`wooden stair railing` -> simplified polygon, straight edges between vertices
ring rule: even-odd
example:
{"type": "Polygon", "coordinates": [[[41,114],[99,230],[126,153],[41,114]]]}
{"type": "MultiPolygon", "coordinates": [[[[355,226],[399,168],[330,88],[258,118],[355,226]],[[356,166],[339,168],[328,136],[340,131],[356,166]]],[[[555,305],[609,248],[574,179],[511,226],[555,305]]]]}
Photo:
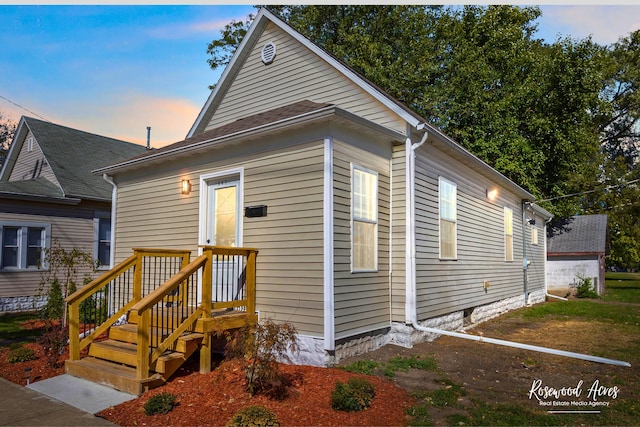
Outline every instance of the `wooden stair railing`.
{"type": "Polygon", "coordinates": [[[69,309],[69,360],[79,360],[81,351],[123,317],[148,291],[143,288],[143,277],[149,281],[159,281],[163,282],[181,268],[188,264],[191,251],[185,250],[150,249],[135,248],[133,255],[126,259],[109,271],[100,276],[66,298],[69,309]],[[153,270],[150,266],[148,260],[159,259],[174,259],[169,267],[165,261],[165,271],[153,270]]]}
{"type": "Polygon", "coordinates": [[[139,394],[166,381],[192,353],[200,349],[200,373],[211,371],[211,335],[223,329],[232,329],[258,322],[255,310],[256,249],[203,246],[201,255],[189,263],[189,251],[174,251],[158,249],[136,249],[133,255],[68,298],[70,318],[70,358],[67,364],[67,372],[126,391],[139,394]],[[105,322],[91,324],[92,330],[86,331],[87,325],[83,325],[81,338],[80,317],[87,317],[87,310],[81,304],[109,301],[109,312],[104,311],[105,322]],[[89,346],[88,358],[80,359],[81,349],[89,346]],[[178,259],[167,270],[166,259],[174,257],[178,259]],[[108,339],[98,342],[96,338],[108,331],[108,339]],[[226,290],[217,296],[213,295],[213,287],[226,290]],[[117,324],[126,316],[126,324],[117,324]],[[223,301],[213,302],[223,294],[223,301]],[[157,287],[158,278],[163,282],[157,287]],[[108,312],[113,314],[106,319],[108,312]]]}

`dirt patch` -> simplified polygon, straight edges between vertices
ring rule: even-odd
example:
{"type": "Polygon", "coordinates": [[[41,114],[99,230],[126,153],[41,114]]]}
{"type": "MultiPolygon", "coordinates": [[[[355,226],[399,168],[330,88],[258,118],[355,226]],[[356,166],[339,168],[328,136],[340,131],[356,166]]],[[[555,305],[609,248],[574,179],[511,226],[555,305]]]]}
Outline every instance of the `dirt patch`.
{"type": "MultiPolygon", "coordinates": [[[[436,359],[438,367],[436,372],[411,371],[405,374],[397,374],[393,381],[401,388],[418,395],[430,390],[443,389],[439,379],[446,378],[464,388],[466,395],[458,400],[453,408],[428,408],[433,425],[450,425],[449,416],[454,413],[465,415],[476,400],[491,404],[514,404],[535,412],[545,412],[551,408],[543,407],[534,395],[529,395],[536,381],[540,381],[541,387],[574,388],[582,381],[581,385],[583,401],[593,383],[608,387],[618,387],[620,392],[615,401],[610,397],[604,397],[599,400],[609,400],[613,405],[623,400],[637,400],[640,395],[640,372],[637,360],[630,361],[632,368],[598,363],[446,336],[442,336],[431,342],[419,344],[410,349],[389,345],[365,355],[343,361],[340,365],[346,365],[358,360],[386,361],[395,356],[410,356],[432,357],[436,359]]],[[[602,356],[603,350],[610,354],[616,347],[628,344],[628,336],[623,337],[609,324],[576,320],[525,320],[518,316],[505,316],[479,325],[467,333],[591,355],[602,356]]],[[[635,345],[640,344],[640,334],[635,345]]]]}

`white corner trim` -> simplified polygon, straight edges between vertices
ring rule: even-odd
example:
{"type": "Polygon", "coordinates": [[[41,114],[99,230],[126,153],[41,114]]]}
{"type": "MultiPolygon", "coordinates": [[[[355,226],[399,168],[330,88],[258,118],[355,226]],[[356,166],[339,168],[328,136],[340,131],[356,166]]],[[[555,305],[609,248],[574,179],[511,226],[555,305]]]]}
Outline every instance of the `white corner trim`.
{"type": "Polygon", "coordinates": [[[334,204],[333,181],[333,139],[330,137],[324,139],[324,173],[323,216],[323,266],[324,272],[323,276],[324,298],[324,349],[330,351],[335,350],[334,280],[334,204]]]}
{"type": "Polygon", "coordinates": [[[412,145],[411,139],[407,137],[405,158],[406,162],[406,182],[405,187],[406,191],[405,212],[405,244],[406,248],[405,263],[405,279],[406,283],[405,294],[405,319],[407,323],[411,323],[416,320],[417,314],[415,275],[415,218],[414,203],[415,191],[414,187],[415,179],[415,154],[412,145]]]}
{"type": "Polygon", "coordinates": [[[112,192],[111,211],[111,230],[110,253],[110,269],[115,266],[116,237],[116,221],[117,193],[118,187],[113,178],[105,173],[102,178],[113,186],[112,192]]]}

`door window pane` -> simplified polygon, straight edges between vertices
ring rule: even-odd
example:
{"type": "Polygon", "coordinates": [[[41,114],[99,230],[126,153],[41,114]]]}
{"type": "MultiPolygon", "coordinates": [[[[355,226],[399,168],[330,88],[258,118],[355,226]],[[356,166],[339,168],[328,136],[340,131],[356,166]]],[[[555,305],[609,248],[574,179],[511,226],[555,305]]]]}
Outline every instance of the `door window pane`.
{"type": "Polygon", "coordinates": [[[222,246],[236,246],[237,216],[237,186],[231,186],[229,187],[217,188],[215,191],[215,216],[214,220],[215,224],[215,245],[222,246]]]}

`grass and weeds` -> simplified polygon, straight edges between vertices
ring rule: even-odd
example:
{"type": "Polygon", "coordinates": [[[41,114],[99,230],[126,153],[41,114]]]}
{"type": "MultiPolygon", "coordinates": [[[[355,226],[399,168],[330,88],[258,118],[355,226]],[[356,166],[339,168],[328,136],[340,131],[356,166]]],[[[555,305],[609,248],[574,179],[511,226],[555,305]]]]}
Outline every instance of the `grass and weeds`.
{"type": "Polygon", "coordinates": [[[606,288],[606,292],[603,298],[604,301],[611,301],[638,304],[640,304],[640,273],[614,273],[610,272],[605,274],[606,280],[605,284],[606,288]]]}
{"type": "Polygon", "coordinates": [[[379,369],[387,378],[394,378],[397,372],[407,372],[411,369],[433,371],[437,369],[437,363],[435,359],[430,357],[423,357],[414,355],[410,357],[404,357],[400,356],[394,357],[385,362],[378,362],[370,360],[361,360],[338,368],[351,372],[369,375],[374,375],[379,369]]]}
{"type": "Polygon", "coordinates": [[[39,318],[37,314],[31,313],[23,313],[19,314],[8,314],[0,316],[0,346],[6,346],[18,342],[30,342],[34,341],[43,334],[43,330],[39,329],[30,329],[24,327],[24,323],[31,320],[35,320],[39,318]]]}

